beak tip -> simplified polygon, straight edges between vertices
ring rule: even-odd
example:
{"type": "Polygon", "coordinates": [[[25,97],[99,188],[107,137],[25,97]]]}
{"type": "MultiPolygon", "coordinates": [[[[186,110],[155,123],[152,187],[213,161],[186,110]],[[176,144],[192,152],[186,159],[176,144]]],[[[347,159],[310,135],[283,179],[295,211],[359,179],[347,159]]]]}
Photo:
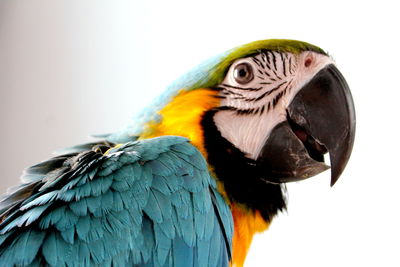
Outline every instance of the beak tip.
{"type": "Polygon", "coordinates": [[[331,181],[330,186],[333,187],[339,179],[339,178],[341,174],[341,172],[335,171],[336,170],[332,168],[331,179],[331,181]]]}

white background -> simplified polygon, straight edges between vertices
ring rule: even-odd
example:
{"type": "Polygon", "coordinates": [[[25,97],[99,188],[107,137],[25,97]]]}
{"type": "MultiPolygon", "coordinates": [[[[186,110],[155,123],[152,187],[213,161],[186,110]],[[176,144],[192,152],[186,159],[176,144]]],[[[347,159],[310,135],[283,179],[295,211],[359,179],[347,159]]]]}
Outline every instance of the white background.
{"type": "Polygon", "coordinates": [[[247,267],[272,266],[399,266],[400,221],[399,216],[400,192],[399,155],[399,46],[399,10],[394,1],[280,1],[267,0],[261,1],[114,1],[38,0],[34,1],[0,0],[0,7],[0,192],[17,183],[22,169],[50,156],[52,150],[88,141],[89,134],[111,132],[119,128],[177,77],[205,59],[238,45],[261,39],[286,38],[303,40],[317,45],[328,51],[336,60],[339,68],[345,76],[352,90],[357,112],[357,134],[353,154],[346,170],[334,188],[330,189],[328,172],[306,181],[288,185],[289,199],[288,212],[280,215],[272,224],[269,231],[256,237],[246,263],[247,267]]]}

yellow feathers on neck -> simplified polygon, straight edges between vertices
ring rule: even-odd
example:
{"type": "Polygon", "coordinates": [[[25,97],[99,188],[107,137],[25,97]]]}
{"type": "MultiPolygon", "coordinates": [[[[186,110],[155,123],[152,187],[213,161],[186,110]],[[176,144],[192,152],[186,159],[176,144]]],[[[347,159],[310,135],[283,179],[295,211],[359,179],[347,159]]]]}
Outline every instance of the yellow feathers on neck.
{"type": "Polygon", "coordinates": [[[205,112],[219,105],[220,101],[217,96],[219,92],[209,89],[198,89],[194,90],[188,91],[183,90],[177,95],[164,107],[157,113],[162,117],[158,123],[154,121],[147,124],[146,129],[140,138],[149,138],[166,135],[174,135],[186,137],[202,152],[204,156],[207,156],[204,146],[203,137],[203,130],[201,124],[202,117],[205,112]]]}

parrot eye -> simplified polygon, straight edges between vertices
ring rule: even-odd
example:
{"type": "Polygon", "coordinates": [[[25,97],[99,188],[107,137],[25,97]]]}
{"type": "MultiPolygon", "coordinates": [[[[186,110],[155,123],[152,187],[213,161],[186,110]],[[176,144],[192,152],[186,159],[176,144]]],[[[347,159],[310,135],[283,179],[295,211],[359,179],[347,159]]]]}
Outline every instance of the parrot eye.
{"type": "Polygon", "coordinates": [[[235,81],[240,84],[245,84],[249,82],[253,79],[253,71],[252,66],[248,63],[242,63],[235,66],[235,68],[233,74],[235,81]]]}

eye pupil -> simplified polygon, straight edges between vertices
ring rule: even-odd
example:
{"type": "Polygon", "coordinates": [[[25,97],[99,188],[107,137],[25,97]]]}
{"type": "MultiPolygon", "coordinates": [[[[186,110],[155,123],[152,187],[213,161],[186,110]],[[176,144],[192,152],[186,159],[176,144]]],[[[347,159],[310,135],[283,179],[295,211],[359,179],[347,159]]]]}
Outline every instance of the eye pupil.
{"type": "Polygon", "coordinates": [[[239,72],[239,77],[243,77],[242,78],[246,76],[247,75],[247,71],[244,69],[240,69],[239,72]]]}
{"type": "Polygon", "coordinates": [[[253,73],[252,66],[248,63],[242,63],[235,66],[234,72],[233,74],[236,81],[237,82],[240,84],[245,84],[249,82],[253,79],[253,73]]]}

